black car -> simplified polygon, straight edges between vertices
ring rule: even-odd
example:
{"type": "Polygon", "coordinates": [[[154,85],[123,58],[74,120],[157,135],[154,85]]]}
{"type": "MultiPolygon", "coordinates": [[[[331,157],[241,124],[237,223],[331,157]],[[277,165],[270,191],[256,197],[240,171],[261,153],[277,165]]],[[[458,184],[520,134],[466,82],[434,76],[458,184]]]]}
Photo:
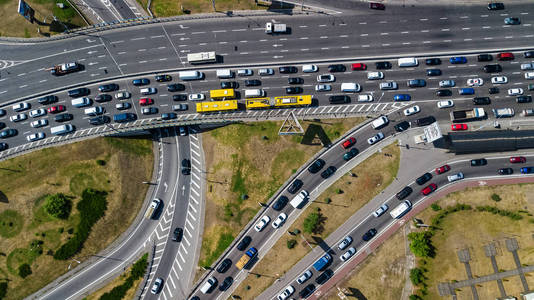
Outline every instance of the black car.
{"type": "Polygon", "coordinates": [[[425,87],[426,85],[426,81],[423,79],[412,79],[414,80],[409,80],[407,83],[408,87],[425,87]]]}
{"type": "Polygon", "coordinates": [[[71,97],[80,97],[85,96],[90,94],[90,90],[88,88],[82,87],[83,88],[79,88],[71,90],[68,91],[68,95],[71,97]]]}
{"type": "Polygon", "coordinates": [[[231,286],[233,282],[233,278],[229,276],[230,277],[226,277],[220,285],[219,288],[220,291],[225,291],[231,286]]]}
{"type": "Polygon", "coordinates": [[[18,134],[18,131],[15,129],[7,129],[0,132],[0,138],[3,138],[1,139],[12,137],[18,134]]]}
{"type": "Polygon", "coordinates": [[[225,258],[221,263],[216,269],[216,271],[220,273],[224,273],[231,267],[232,263],[232,262],[229,258],[225,258]]]}
{"type": "Polygon", "coordinates": [[[525,52],[524,53],[524,57],[527,58],[533,58],[534,56],[534,51],[527,51],[525,52]]]}
{"type": "Polygon", "coordinates": [[[390,69],[392,68],[392,64],[390,62],[386,61],[381,61],[383,62],[376,62],[375,65],[377,70],[381,70],[390,69]]]}
{"type": "Polygon", "coordinates": [[[368,241],[374,237],[377,233],[377,230],[373,228],[369,230],[362,236],[362,240],[364,241],[368,241]]]}
{"type": "Polygon", "coordinates": [[[441,63],[441,59],[437,58],[430,58],[425,60],[426,65],[440,65],[441,63]]]}
{"type": "Polygon", "coordinates": [[[101,92],[109,92],[114,91],[119,89],[119,85],[114,83],[110,83],[112,84],[107,84],[99,86],[98,90],[101,92]]]}
{"type": "Polygon", "coordinates": [[[303,92],[303,89],[300,87],[288,87],[284,90],[286,90],[286,94],[299,94],[303,92]]]}
{"type": "Polygon", "coordinates": [[[3,116],[5,116],[7,112],[5,109],[0,109],[0,117],[3,116]]]}
{"type": "Polygon", "coordinates": [[[499,3],[495,2],[496,3],[489,3],[487,7],[489,11],[490,10],[502,10],[504,9],[504,5],[503,3],[499,3]]]}
{"type": "Polygon", "coordinates": [[[394,128],[397,132],[402,132],[406,130],[410,127],[410,123],[406,121],[403,121],[398,124],[395,125],[394,128]]]}
{"type": "Polygon", "coordinates": [[[471,166],[482,166],[487,164],[487,160],[485,158],[482,158],[478,159],[472,159],[470,162],[471,166]]]}
{"type": "Polygon", "coordinates": [[[257,86],[261,85],[261,81],[256,79],[252,79],[254,80],[245,80],[245,86],[257,86]]]}
{"type": "Polygon", "coordinates": [[[501,90],[497,87],[490,87],[488,91],[489,91],[489,94],[498,94],[500,91],[501,90]]]}
{"type": "Polygon", "coordinates": [[[275,202],[272,207],[273,209],[277,211],[281,211],[285,206],[288,203],[289,199],[285,196],[280,196],[275,202]]]}
{"type": "Polygon", "coordinates": [[[313,174],[318,172],[325,164],[325,161],[321,159],[317,159],[316,161],[311,164],[308,168],[308,171],[313,174]]]}
{"type": "Polygon", "coordinates": [[[252,239],[250,236],[245,236],[239,243],[236,247],[238,250],[243,251],[247,248],[250,243],[251,243],[252,239]]]}
{"type": "Polygon", "coordinates": [[[351,101],[350,97],[347,95],[333,95],[329,97],[329,103],[332,104],[337,104],[350,103],[351,101]]]}
{"type": "Polygon", "coordinates": [[[110,117],[103,115],[89,119],[89,123],[92,125],[102,125],[110,122],[110,117]]]}
{"type": "Polygon", "coordinates": [[[38,98],[38,103],[44,105],[46,105],[57,102],[58,101],[58,97],[54,95],[49,95],[45,96],[38,98]]]}
{"type": "Polygon", "coordinates": [[[162,113],[161,115],[161,119],[163,120],[167,120],[176,119],[177,117],[178,116],[174,113],[162,113]]]}
{"type": "Polygon", "coordinates": [[[173,101],[187,101],[187,95],[185,94],[175,94],[177,95],[173,95],[173,101]]]}
{"type": "Polygon", "coordinates": [[[55,116],[54,119],[57,122],[62,122],[69,121],[73,119],[73,115],[69,113],[63,113],[55,116]]]}
{"type": "Polygon", "coordinates": [[[473,99],[473,103],[476,105],[487,105],[491,103],[491,99],[488,97],[474,97],[473,99]]]}
{"type": "Polygon", "coordinates": [[[519,103],[527,103],[532,102],[532,98],[529,94],[528,96],[517,96],[516,98],[516,102],[519,103]]]}
{"type": "Polygon", "coordinates": [[[7,143],[1,142],[0,145],[0,151],[4,151],[4,150],[8,149],[8,145],[7,143]]]}
{"type": "Polygon", "coordinates": [[[150,84],[150,80],[146,78],[141,78],[139,79],[134,79],[132,82],[133,85],[136,86],[141,86],[150,84]]]}
{"type": "Polygon", "coordinates": [[[426,72],[427,76],[440,76],[442,73],[443,72],[439,69],[427,69],[426,72]]]}
{"type": "Polygon", "coordinates": [[[427,172],[427,173],[424,174],[416,179],[416,183],[419,185],[423,185],[424,184],[430,180],[432,179],[432,174],[427,172]]]}
{"type": "Polygon", "coordinates": [[[336,168],[333,166],[329,166],[329,167],[322,172],[321,171],[321,176],[323,179],[327,179],[328,178],[336,172],[336,168]]]}
{"type": "Polygon", "coordinates": [[[413,191],[412,187],[406,186],[401,191],[396,194],[396,198],[399,200],[402,200],[409,196],[413,191]]]}
{"type": "Polygon", "coordinates": [[[176,227],[173,232],[172,240],[176,242],[181,242],[183,235],[183,229],[178,227],[176,227]]]}
{"type": "Polygon", "coordinates": [[[185,90],[185,86],[183,84],[175,83],[176,84],[171,84],[167,85],[167,90],[170,92],[184,91],[185,90]]]}
{"type": "Polygon", "coordinates": [[[315,290],[315,286],[313,284],[309,284],[303,289],[299,292],[299,296],[304,299],[304,298],[308,298],[315,290]]]}
{"type": "Polygon", "coordinates": [[[0,122],[0,129],[2,129],[6,127],[6,124],[4,122],[0,122]]]}
{"type": "Polygon", "coordinates": [[[287,191],[292,194],[294,194],[303,186],[303,182],[299,179],[296,179],[296,180],[292,182],[292,184],[288,187],[287,191]]]}
{"type": "Polygon", "coordinates": [[[184,175],[190,175],[191,169],[191,164],[189,159],[183,159],[181,163],[181,173],[184,175]]]}
{"type": "Polygon", "coordinates": [[[289,77],[288,80],[288,84],[301,84],[305,81],[302,78],[298,77],[289,77]]]}
{"type": "Polygon", "coordinates": [[[480,62],[492,61],[493,60],[493,56],[490,54],[481,54],[477,56],[477,60],[480,62]]]}
{"type": "Polygon", "coordinates": [[[156,81],[159,82],[165,82],[173,80],[171,79],[173,78],[169,75],[156,75],[155,78],[156,81]]]}
{"type": "Polygon", "coordinates": [[[239,87],[238,83],[234,81],[224,81],[220,82],[221,89],[234,89],[239,87]]]}
{"type": "Polygon", "coordinates": [[[96,96],[95,95],[94,101],[97,102],[105,102],[110,101],[112,100],[112,96],[108,94],[100,94],[96,96]]]}
{"type": "Polygon", "coordinates": [[[293,66],[282,66],[284,67],[279,67],[279,73],[286,74],[293,73],[297,73],[298,71],[297,67],[293,66]]]}
{"type": "Polygon", "coordinates": [[[509,175],[513,174],[513,169],[511,168],[502,168],[498,170],[498,174],[501,175],[509,175]]]}
{"type": "Polygon", "coordinates": [[[448,89],[440,89],[436,91],[436,95],[440,97],[445,97],[452,96],[452,91],[448,89]]]}
{"type": "Polygon", "coordinates": [[[318,284],[323,284],[329,280],[332,276],[334,273],[331,269],[327,269],[315,279],[315,282],[318,284]]]}
{"type": "Polygon", "coordinates": [[[435,122],[437,120],[432,116],[428,116],[426,117],[425,117],[417,119],[414,121],[415,125],[420,126],[426,126],[431,124],[435,122]]]}
{"type": "Polygon", "coordinates": [[[484,72],[489,73],[501,72],[502,70],[502,66],[498,64],[490,64],[492,65],[487,65],[483,67],[484,72]]]}
{"type": "Polygon", "coordinates": [[[336,64],[332,65],[329,65],[328,67],[328,71],[331,72],[344,72],[346,71],[346,67],[344,65],[340,64],[336,64]]]}

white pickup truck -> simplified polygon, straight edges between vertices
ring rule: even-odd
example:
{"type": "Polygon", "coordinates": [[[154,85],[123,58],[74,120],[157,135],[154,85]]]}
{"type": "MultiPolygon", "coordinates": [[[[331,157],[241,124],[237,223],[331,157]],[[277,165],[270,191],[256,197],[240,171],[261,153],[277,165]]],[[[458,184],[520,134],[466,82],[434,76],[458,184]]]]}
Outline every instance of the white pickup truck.
{"type": "Polygon", "coordinates": [[[153,199],[148,208],[145,215],[145,218],[149,219],[153,219],[156,215],[156,213],[162,201],[158,198],[154,198],[156,199],[153,199]]]}
{"type": "Polygon", "coordinates": [[[268,22],[265,27],[265,33],[269,34],[278,33],[285,33],[287,32],[287,28],[286,24],[284,24],[268,22]]]}

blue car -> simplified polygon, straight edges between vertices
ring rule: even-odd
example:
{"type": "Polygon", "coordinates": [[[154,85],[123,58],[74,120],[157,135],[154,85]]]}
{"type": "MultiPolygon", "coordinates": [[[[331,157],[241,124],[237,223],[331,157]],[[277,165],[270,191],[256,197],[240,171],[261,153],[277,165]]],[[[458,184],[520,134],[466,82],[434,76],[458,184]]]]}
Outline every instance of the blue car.
{"type": "Polygon", "coordinates": [[[467,58],[465,57],[459,56],[461,57],[451,57],[449,61],[450,61],[451,64],[463,64],[467,63],[467,58]]]}
{"type": "Polygon", "coordinates": [[[520,172],[523,174],[527,174],[534,173],[534,167],[524,167],[520,169],[520,172]]]}
{"type": "Polygon", "coordinates": [[[398,94],[394,96],[394,101],[409,101],[411,100],[411,96],[408,94],[398,94]]]}
{"type": "Polygon", "coordinates": [[[475,92],[476,91],[472,88],[463,88],[459,89],[459,94],[462,95],[473,95],[475,92]]]}

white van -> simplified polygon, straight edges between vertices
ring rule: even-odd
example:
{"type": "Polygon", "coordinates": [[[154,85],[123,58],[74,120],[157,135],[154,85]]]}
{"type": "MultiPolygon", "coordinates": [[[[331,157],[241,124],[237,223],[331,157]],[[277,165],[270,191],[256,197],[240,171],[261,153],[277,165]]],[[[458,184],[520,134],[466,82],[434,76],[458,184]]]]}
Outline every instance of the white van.
{"type": "Polygon", "coordinates": [[[376,119],[372,122],[372,127],[375,129],[379,129],[387,125],[389,122],[388,118],[386,116],[382,116],[376,119]]]}
{"type": "Polygon", "coordinates": [[[290,205],[294,207],[295,208],[300,208],[303,202],[308,198],[309,194],[306,190],[303,190],[298,194],[290,201],[290,205]]]}
{"type": "Polygon", "coordinates": [[[311,73],[316,72],[318,71],[318,67],[317,66],[312,64],[307,64],[309,65],[303,65],[302,70],[302,72],[307,73],[311,73]]]}
{"type": "Polygon", "coordinates": [[[95,116],[103,114],[105,111],[105,109],[101,106],[96,106],[94,107],[86,108],[84,111],[85,114],[89,116],[95,116]]]}
{"type": "Polygon", "coordinates": [[[361,95],[358,95],[358,102],[371,102],[375,99],[373,99],[373,95],[371,94],[365,94],[361,95]]]}
{"type": "Polygon", "coordinates": [[[234,76],[234,72],[229,69],[217,69],[216,71],[216,75],[217,77],[222,79],[233,78],[234,76]]]}
{"type": "Polygon", "coordinates": [[[200,289],[200,291],[204,294],[205,294],[209,293],[212,289],[217,283],[217,279],[213,276],[209,278],[208,278],[206,282],[204,283],[200,289]]]}
{"type": "Polygon", "coordinates": [[[180,79],[185,81],[188,80],[199,80],[204,78],[204,74],[202,72],[198,71],[182,71],[180,72],[179,73],[179,77],[180,79]]]}
{"type": "Polygon", "coordinates": [[[245,98],[251,98],[264,97],[265,95],[265,91],[262,89],[245,89],[245,98]]]}
{"type": "Polygon", "coordinates": [[[21,102],[21,103],[16,104],[12,106],[13,110],[16,112],[22,111],[31,108],[31,107],[30,103],[25,102],[21,102]]]}
{"type": "Polygon", "coordinates": [[[57,135],[61,135],[69,133],[73,131],[74,129],[74,127],[70,124],[65,124],[61,125],[53,127],[50,128],[51,133],[57,135]]]}
{"type": "Polygon", "coordinates": [[[78,108],[88,106],[92,104],[92,100],[86,97],[81,97],[83,98],[78,98],[71,100],[72,107],[73,106],[78,108]]]}
{"type": "Polygon", "coordinates": [[[361,88],[359,84],[355,83],[342,83],[341,86],[341,91],[344,92],[360,92],[361,90],[361,88]]]}
{"type": "Polygon", "coordinates": [[[416,58],[410,57],[412,58],[402,58],[398,59],[398,63],[399,67],[411,67],[418,66],[418,61],[416,58]]]}

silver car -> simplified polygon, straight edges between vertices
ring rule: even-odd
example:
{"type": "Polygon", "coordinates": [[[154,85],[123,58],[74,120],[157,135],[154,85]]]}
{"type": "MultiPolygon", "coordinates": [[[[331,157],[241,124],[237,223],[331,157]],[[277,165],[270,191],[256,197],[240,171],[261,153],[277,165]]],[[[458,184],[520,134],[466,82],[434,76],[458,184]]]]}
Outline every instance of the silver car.
{"type": "Polygon", "coordinates": [[[379,86],[381,90],[394,90],[398,89],[398,84],[395,82],[381,82],[379,86]]]}
{"type": "Polygon", "coordinates": [[[386,204],[384,204],[378,208],[374,213],[373,211],[373,216],[376,217],[378,217],[385,213],[388,209],[388,205],[386,204]]]}
{"type": "Polygon", "coordinates": [[[316,91],[330,91],[332,88],[330,84],[319,84],[321,85],[316,85],[315,88],[316,91]]]}
{"type": "Polygon", "coordinates": [[[302,284],[312,277],[312,272],[310,270],[306,270],[301,276],[297,278],[297,282],[298,284],[302,284]]]}
{"type": "Polygon", "coordinates": [[[151,289],[151,293],[153,294],[157,294],[161,291],[163,284],[163,279],[160,277],[155,280],[153,285],[151,289]]]}
{"type": "Polygon", "coordinates": [[[340,260],[344,262],[346,261],[356,253],[356,249],[353,247],[352,247],[348,249],[344,254],[340,256],[340,260]]]}
{"type": "Polygon", "coordinates": [[[46,119],[38,119],[40,120],[33,121],[30,123],[31,127],[36,128],[42,127],[48,125],[48,120],[46,119]]]}
{"type": "Polygon", "coordinates": [[[36,132],[38,133],[31,134],[26,137],[27,141],[30,142],[31,142],[43,139],[45,138],[45,133],[43,132],[36,132]]]}
{"type": "Polygon", "coordinates": [[[455,85],[455,81],[453,80],[442,80],[439,82],[439,86],[444,88],[445,87],[454,87],[455,85]]]}
{"type": "Polygon", "coordinates": [[[464,179],[464,174],[461,172],[458,173],[453,175],[451,175],[447,177],[449,182],[453,182],[459,180],[464,179]]]}
{"type": "Polygon", "coordinates": [[[338,249],[341,250],[345,249],[353,240],[352,237],[348,236],[346,237],[342,240],[338,246],[338,249]]]}

